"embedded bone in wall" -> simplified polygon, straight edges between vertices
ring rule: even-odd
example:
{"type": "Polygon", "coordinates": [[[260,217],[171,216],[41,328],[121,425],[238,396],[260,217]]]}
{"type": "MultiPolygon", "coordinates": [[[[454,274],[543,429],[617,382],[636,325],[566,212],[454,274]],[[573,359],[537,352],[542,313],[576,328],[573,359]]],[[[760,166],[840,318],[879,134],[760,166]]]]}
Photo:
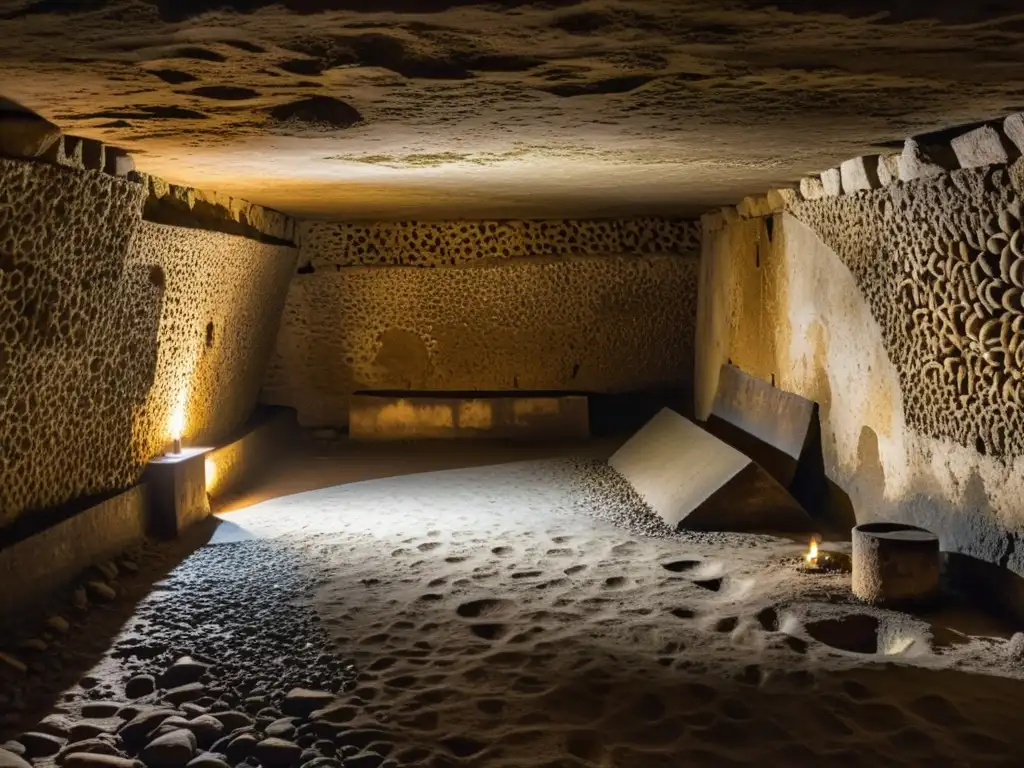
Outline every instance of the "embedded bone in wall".
{"type": "Polygon", "coordinates": [[[180,400],[186,404],[186,438],[218,440],[237,428],[253,407],[295,259],[295,251],[224,234],[169,227],[142,221],[145,187],[110,175],[0,158],[0,526],[9,523],[26,511],[56,505],[81,496],[118,489],[136,481],[147,459],[167,445],[169,412],[180,400]]]}
{"type": "Polygon", "coordinates": [[[817,232],[853,272],[882,328],[888,353],[899,374],[908,424],[925,435],[953,440],[987,455],[1024,454],[1021,411],[1024,394],[1024,250],[1020,188],[1024,171],[1019,160],[1014,166],[998,165],[960,170],[868,192],[798,203],[791,211],[817,232]]]}
{"type": "Polygon", "coordinates": [[[514,220],[486,221],[347,223],[305,222],[300,225],[301,263],[306,269],[326,266],[393,265],[432,267],[469,263],[483,259],[579,255],[640,254],[698,254],[700,249],[700,226],[696,220],[648,218],[594,220],[514,220]]]}

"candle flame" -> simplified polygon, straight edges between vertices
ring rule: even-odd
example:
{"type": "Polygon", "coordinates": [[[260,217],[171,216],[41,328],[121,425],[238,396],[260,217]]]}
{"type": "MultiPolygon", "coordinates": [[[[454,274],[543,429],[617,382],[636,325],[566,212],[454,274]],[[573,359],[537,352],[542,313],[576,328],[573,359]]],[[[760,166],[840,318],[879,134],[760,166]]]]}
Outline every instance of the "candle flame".
{"type": "Polygon", "coordinates": [[[175,441],[180,440],[183,434],[185,425],[185,410],[183,402],[178,402],[173,408],[168,421],[168,427],[171,439],[175,441]]]}
{"type": "Polygon", "coordinates": [[[808,551],[805,557],[807,565],[816,565],[818,556],[818,546],[816,538],[812,537],[808,551]]]}

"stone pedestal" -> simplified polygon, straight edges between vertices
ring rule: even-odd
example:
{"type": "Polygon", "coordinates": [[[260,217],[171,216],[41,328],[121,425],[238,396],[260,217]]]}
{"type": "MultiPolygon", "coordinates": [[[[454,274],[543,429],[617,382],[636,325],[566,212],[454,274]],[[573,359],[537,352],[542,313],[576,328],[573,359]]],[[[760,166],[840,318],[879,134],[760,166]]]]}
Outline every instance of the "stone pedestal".
{"type": "Polygon", "coordinates": [[[210,509],[206,489],[205,456],[212,449],[204,447],[189,447],[179,453],[160,456],[151,460],[144,477],[147,490],[147,505],[146,528],[149,535],[159,538],[175,538],[188,526],[208,516],[210,509]]]}
{"type": "Polygon", "coordinates": [[[852,532],[852,590],[857,597],[871,604],[893,607],[927,607],[938,601],[940,566],[939,542],[937,536],[923,528],[897,523],[866,523],[855,527],[852,532]]]}

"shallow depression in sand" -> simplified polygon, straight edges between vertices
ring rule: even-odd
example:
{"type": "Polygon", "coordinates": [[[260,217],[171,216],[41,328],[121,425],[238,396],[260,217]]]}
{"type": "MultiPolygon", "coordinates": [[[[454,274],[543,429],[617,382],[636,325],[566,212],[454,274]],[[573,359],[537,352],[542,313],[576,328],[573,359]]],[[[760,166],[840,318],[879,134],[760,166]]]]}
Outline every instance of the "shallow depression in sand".
{"type": "Polygon", "coordinates": [[[629,500],[604,498],[590,487],[594,464],[553,460],[409,476],[331,488],[270,501],[228,518],[252,535],[273,537],[305,551],[320,569],[316,604],[341,649],[355,655],[361,672],[355,702],[363,718],[392,724],[396,745],[391,757],[401,765],[476,766],[863,765],[968,762],[983,752],[994,761],[1018,758],[1022,750],[1008,737],[1024,684],[1014,678],[1001,639],[970,637],[930,620],[866,609],[851,600],[847,575],[804,578],[795,568],[803,543],[758,536],[702,533],[649,539],[610,523],[629,500]]]}

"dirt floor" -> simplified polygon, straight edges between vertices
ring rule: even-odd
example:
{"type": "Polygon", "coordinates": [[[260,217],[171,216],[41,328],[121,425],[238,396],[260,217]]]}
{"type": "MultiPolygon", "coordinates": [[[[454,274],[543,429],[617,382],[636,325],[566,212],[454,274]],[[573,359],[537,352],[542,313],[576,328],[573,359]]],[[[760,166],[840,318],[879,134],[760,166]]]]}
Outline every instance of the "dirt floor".
{"type": "Polygon", "coordinates": [[[336,218],[557,218],[640,214],[691,215],[817,173],[851,157],[900,145],[906,136],[997,117],[1021,109],[1022,8],[1016,0],[906,2],[794,0],[562,0],[552,2],[443,0],[7,0],[0,4],[0,94],[39,112],[70,133],[103,140],[133,152],[141,170],[181,183],[232,194],[297,215],[336,218]]]}
{"type": "MultiPolygon", "coordinates": [[[[763,536],[715,533],[646,537],[634,533],[643,507],[599,460],[615,446],[610,442],[557,449],[507,445],[317,446],[303,461],[266,474],[255,495],[226,504],[208,542],[152,588],[89,672],[54,703],[64,714],[63,766],[74,728],[102,723],[95,702],[107,702],[113,748],[154,768],[172,768],[156,739],[184,729],[200,735],[187,757],[204,754],[194,768],[249,765],[378,766],[589,766],[858,765],[1013,765],[1024,756],[1014,729],[1024,681],[1020,644],[1000,625],[950,598],[942,611],[925,617],[863,607],[850,597],[848,574],[810,575],[799,570],[805,542],[763,536]],[[184,653],[206,664],[195,696],[172,692],[166,677],[184,653]],[[296,684],[322,691],[327,712],[298,708],[288,693],[296,684]],[[121,739],[126,715],[141,716],[156,718],[132,745],[121,739]],[[151,673],[155,690],[129,697],[126,684],[151,673]],[[292,747],[268,744],[271,729],[292,747]]],[[[824,542],[824,548],[845,549],[846,542],[824,542]]],[[[48,767],[53,755],[32,761],[48,767]]]]}

